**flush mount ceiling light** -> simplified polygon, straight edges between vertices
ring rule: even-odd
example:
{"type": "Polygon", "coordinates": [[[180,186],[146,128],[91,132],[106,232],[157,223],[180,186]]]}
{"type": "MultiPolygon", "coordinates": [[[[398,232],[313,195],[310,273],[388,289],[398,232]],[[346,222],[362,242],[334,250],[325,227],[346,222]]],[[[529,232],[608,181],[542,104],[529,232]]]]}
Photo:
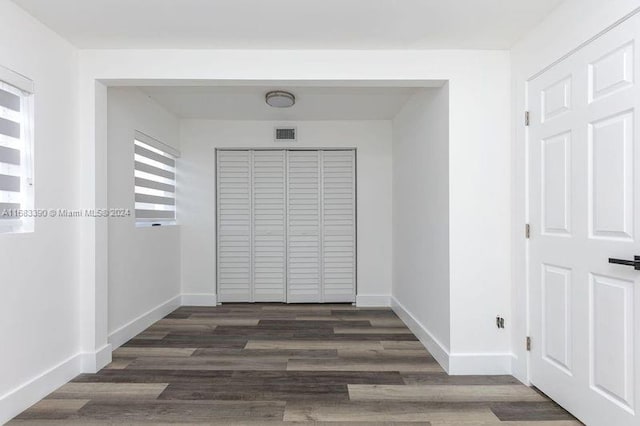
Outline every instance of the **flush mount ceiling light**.
{"type": "Polygon", "coordinates": [[[292,93],[284,91],[269,91],[265,96],[265,100],[268,105],[272,107],[279,108],[285,108],[292,107],[295,103],[295,97],[292,93]]]}

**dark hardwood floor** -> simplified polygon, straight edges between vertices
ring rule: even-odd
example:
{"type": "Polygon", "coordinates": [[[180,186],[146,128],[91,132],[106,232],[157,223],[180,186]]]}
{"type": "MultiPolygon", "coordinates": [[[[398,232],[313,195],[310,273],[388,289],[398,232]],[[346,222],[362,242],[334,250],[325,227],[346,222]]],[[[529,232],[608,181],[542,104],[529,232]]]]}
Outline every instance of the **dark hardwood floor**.
{"type": "Polygon", "coordinates": [[[366,309],[342,305],[225,304],[217,308],[182,307],[156,323],[114,352],[112,363],[96,374],[81,375],[17,417],[9,424],[222,424],[293,424],[298,423],[339,424],[506,425],[579,425],[573,417],[543,395],[521,384],[512,376],[448,376],[390,309],[366,309]]]}

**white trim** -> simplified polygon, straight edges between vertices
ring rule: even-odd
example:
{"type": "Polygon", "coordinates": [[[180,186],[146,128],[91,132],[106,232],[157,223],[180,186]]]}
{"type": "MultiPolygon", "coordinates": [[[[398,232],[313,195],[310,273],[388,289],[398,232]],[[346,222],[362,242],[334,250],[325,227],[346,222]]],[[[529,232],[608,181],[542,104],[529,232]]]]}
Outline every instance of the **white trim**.
{"type": "Polygon", "coordinates": [[[398,316],[408,327],[448,374],[453,375],[496,375],[511,374],[513,361],[516,359],[513,353],[451,353],[448,348],[444,345],[399,302],[393,295],[391,298],[391,307],[398,316]]]}
{"type": "Polygon", "coordinates": [[[68,382],[82,372],[82,354],[76,354],[25,383],[3,395],[0,398],[0,424],[4,424],[52,392],[68,382]]]}
{"type": "Polygon", "coordinates": [[[356,307],[391,307],[391,296],[387,295],[356,295],[356,307]]]}
{"type": "Polygon", "coordinates": [[[550,64],[540,70],[528,78],[526,81],[532,81],[560,63],[598,39],[629,19],[640,13],[640,7],[633,9],[633,10],[589,39],[583,42],[550,64]]]}
{"type": "Polygon", "coordinates": [[[210,306],[215,307],[217,304],[217,298],[216,294],[182,294],[181,299],[181,306],[210,306]]]}
{"type": "Polygon", "coordinates": [[[180,151],[167,144],[160,141],[146,134],[136,130],[135,133],[135,140],[138,140],[143,143],[151,146],[164,152],[171,154],[173,157],[178,158],[181,156],[180,151]]]}
{"type": "Polygon", "coordinates": [[[129,340],[146,329],[154,323],[167,315],[176,309],[181,306],[182,296],[178,295],[144,313],[123,326],[114,331],[109,334],[108,341],[114,349],[116,349],[129,340]]]}
{"type": "Polygon", "coordinates": [[[452,353],[449,357],[449,375],[510,375],[512,371],[512,362],[516,359],[513,353],[452,353]]]}
{"type": "Polygon", "coordinates": [[[0,65],[0,80],[25,92],[29,94],[33,94],[35,89],[34,88],[34,82],[28,78],[20,74],[5,67],[0,65]]]}
{"type": "Polygon", "coordinates": [[[94,352],[83,353],[79,354],[81,361],[81,365],[82,373],[94,374],[107,365],[112,362],[112,353],[113,349],[111,344],[106,344],[94,352]]]}
{"type": "Polygon", "coordinates": [[[449,372],[449,350],[422,324],[394,297],[392,296],[390,301],[392,309],[407,326],[442,367],[445,371],[449,372]]]}

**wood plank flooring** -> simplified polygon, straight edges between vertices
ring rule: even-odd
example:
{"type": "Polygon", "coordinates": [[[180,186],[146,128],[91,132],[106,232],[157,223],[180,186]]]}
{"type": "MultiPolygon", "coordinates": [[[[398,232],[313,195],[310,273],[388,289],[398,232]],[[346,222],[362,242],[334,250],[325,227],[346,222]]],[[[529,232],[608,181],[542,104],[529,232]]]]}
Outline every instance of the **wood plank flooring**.
{"type": "Polygon", "coordinates": [[[512,376],[448,376],[391,310],[358,308],[346,305],[225,304],[217,308],[181,307],[116,350],[111,364],[96,374],[81,375],[16,417],[10,424],[83,424],[197,424],[206,425],[255,424],[286,424],[373,425],[382,424],[441,425],[499,425],[564,426],[580,424],[569,414],[542,394],[521,384],[512,376]]]}

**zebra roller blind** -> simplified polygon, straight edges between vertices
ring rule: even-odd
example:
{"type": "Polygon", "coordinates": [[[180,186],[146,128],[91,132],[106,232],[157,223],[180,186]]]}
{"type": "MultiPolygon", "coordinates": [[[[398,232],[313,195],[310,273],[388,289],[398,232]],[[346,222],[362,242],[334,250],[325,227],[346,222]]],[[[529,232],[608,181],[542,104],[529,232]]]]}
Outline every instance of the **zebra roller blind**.
{"type": "Polygon", "coordinates": [[[176,158],[179,157],[179,152],[168,146],[140,132],[136,132],[134,143],[135,197],[135,216],[137,225],[166,224],[176,223],[176,201],[175,196],[176,174],[176,158]]]}
{"type": "Polygon", "coordinates": [[[33,227],[33,215],[22,215],[25,211],[33,208],[32,155],[32,140],[33,117],[31,99],[32,94],[0,80],[0,232],[13,232],[30,231],[33,227]]]}
{"type": "Polygon", "coordinates": [[[217,150],[217,264],[218,294],[222,302],[287,302],[294,303],[355,302],[356,274],[356,200],[355,150],[217,150]]]}

